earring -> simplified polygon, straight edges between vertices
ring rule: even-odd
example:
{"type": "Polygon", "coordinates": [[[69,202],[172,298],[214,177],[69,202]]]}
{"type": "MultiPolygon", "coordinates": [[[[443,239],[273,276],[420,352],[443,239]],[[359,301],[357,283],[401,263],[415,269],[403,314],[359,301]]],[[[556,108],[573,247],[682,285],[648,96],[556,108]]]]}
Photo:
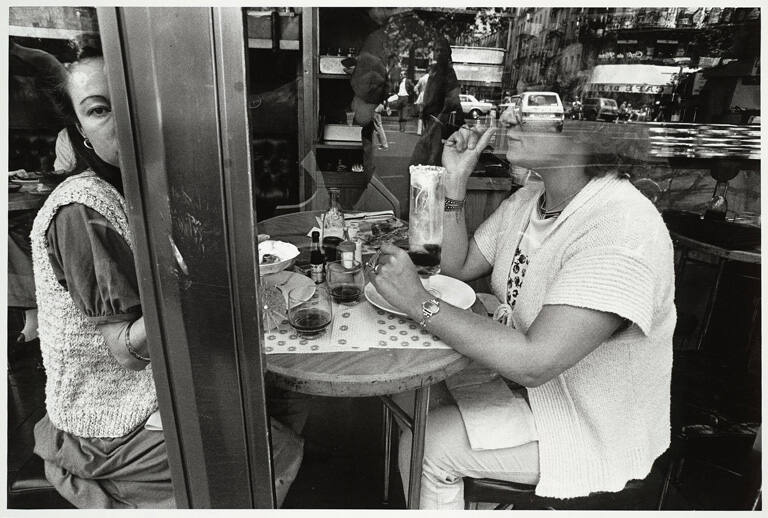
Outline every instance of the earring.
{"type": "Polygon", "coordinates": [[[88,139],[86,137],[83,141],[84,146],[89,149],[92,150],[94,149],[92,145],[88,139]]]}

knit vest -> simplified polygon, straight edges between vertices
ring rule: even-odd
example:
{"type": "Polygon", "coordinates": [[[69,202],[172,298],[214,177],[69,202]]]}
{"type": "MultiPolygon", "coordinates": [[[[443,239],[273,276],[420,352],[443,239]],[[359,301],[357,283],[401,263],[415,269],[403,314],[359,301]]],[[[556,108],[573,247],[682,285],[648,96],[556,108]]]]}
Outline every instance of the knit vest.
{"type": "Polygon", "coordinates": [[[75,304],[70,295],[58,282],[47,253],[47,231],[59,208],[68,204],[77,203],[87,206],[102,215],[122,235],[133,251],[133,240],[128,224],[125,201],[115,188],[89,170],[65,180],[52,192],[35,218],[31,234],[32,254],[38,311],[38,329],[46,376],[46,407],[50,421],[60,430],[82,437],[122,437],[144,422],[157,407],[156,393],[150,366],[141,371],[133,371],[121,366],[113,356],[104,338],[97,328],[75,304]]]}

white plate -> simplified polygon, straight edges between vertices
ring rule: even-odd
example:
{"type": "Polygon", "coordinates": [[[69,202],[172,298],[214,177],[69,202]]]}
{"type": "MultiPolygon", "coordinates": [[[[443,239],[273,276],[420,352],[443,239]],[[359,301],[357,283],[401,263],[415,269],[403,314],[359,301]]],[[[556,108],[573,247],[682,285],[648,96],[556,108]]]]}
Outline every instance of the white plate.
{"type": "Polygon", "coordinates": [[[315,283],[312,279],[299,273],[284,270],[279,272],[262,276],[262,285],[267,288],[275,287],[284,295],[286,306],[288,305],[288,293],[293,289],[299,287],[314,287],[315,283]]]}
{"type": "Polygon", "coordinates": [[[301,253],[293,244],[280,241],[266,240],[258,243],[259,265],[259,271],[261,276],[278,272],[287,268],[293,264],[295,259],[301,253]],[[279,262],[267,264],[261,264],[262,259],[265,254],[270,254],[275,255],[280,258],[279,262]]]}
{"type": "MultiPolygon", "coordinates": [[[[430,290],[442,300],[461,309],[468,309],[474,304],[476,297],[474,290],[466,283],[450,277],[442,275],[435,275],[430,278],[430,290]]],[[[389,304],[377,291],[372,283],[368,283],[364,290],[365,297],[370,303],[378,308],[393,314],[405,317],[405,313],[401,312],[389,304]]]]}

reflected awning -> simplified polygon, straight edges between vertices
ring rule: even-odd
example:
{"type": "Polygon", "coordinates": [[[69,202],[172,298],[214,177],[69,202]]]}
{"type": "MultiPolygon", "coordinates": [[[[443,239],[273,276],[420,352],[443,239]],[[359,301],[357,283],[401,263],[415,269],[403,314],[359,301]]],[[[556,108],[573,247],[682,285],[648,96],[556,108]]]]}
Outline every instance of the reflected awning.
{"type": "MultiPolygon", "coordinates": [[[[594,67],[590,81],[584,89],[590,91],[622,93],[634,93],[657,94],[670,90],[675,75],[681,73],[681,67],[677,66],[647,65],[641,64],[613,64],[609,65],[598,65],[594,67]]],[[[682,68],[683,73],[693,72],[697,69],[682,68]]]]}
{"type": "Polygon", "coordinates": [[[460,63],[454,63],[453,65],[458,81],[463,83],[474,82],[489,85],[501,85],[503,70],[503,65],[474,64],[460,63]]]}

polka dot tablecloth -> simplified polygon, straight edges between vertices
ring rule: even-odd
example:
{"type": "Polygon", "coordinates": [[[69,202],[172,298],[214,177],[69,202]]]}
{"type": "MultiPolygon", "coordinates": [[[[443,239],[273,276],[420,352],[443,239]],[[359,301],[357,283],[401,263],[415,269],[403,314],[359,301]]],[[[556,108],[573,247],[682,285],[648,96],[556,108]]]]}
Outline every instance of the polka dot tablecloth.
{"type": "Polygon", "coordinates": [[[405,349],[452,349],[435,336],[420,328],[417,323],[405,317],[394,315],[373,306],[365,299],[354,306],[344,306],[333,303],[333,323],[324,333],[316,337],[303,337],[296,334],[287,321],[283,321],[277,328],[264,334],[266,354],[291,353],[314,353],[356,351],[363,351],[374,348],[405,349]]]}

